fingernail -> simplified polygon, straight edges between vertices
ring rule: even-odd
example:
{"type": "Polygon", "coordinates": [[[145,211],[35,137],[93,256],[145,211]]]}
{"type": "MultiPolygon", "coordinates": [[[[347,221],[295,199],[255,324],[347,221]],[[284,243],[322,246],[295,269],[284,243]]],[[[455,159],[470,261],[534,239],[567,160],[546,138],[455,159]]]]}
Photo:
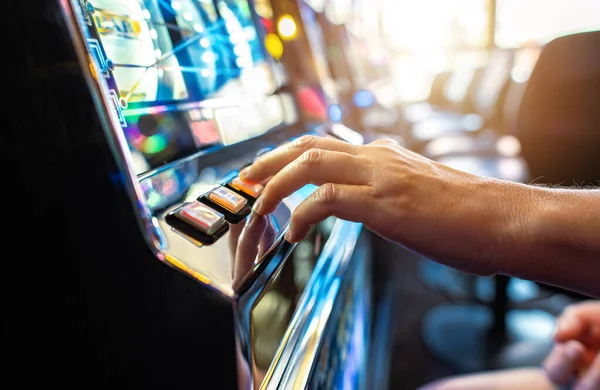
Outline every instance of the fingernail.
{"type": "Polygon", "coordinates": [[[250,167],[245,167],[247,168],[243,168],[239,173],[239,176],[241,180],[247,179],[248,175],[249,177],[250,167]]]}
{"type": "Polygon", "coordinates": [[[263,202],[263,197],[259,197],[254,204],[252,208],[253,212],[259,215],[263,215],[260,212],[263,202]]]}
{"type": "Polygon", "coordinates": [[[293,241],[294,237],[291,229],[287,229],[289,230],[286,232],[284,237],[287,242],[293,243],[293,241]]]}

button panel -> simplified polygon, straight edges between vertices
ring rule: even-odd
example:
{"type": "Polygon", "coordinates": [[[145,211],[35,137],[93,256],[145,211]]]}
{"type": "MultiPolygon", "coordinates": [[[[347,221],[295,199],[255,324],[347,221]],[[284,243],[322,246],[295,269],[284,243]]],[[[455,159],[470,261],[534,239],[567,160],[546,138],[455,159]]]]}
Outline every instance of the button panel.
{"type": "Polygon", "coordinates": [[[226,221],[233,224],[236,224],[242,221],[251,211],[251,207],[247,198],[229,188],[221,186],[215,189],[214,189],[198,198],[198,201],[205,204],[224,215],[226,221]]]}
{"type": "Polygon", "coordinates": [[[246,206],[248,202],[246,198],[236,193],[225,187],[220,187],[208,193],[208,199],[212,201],[218,205],[234,213],[238,213],[246,206]]]}
{"type": "Polygon", "coordinates": [[[197,202],[192,203],[184,206],[179,212],[179,217],[204,233],[209,235],[213,234],[226,222],[222,214],[210,209],[206,206],[197,202]]]}
{"type": "Polygon", "coordinates": [[[226,186],[234,190],[238,193],[244,196],[253,203],[260,195],[265,187],[261,184],[251,184],[243,181],[238,177],[237,177],[231,181],[226,186]]]}
{"type": "Polygon", "coordinates": [[[206,245],[212,244],[228,231],[229,226],[224,215],[199,202],[191,202],[183,205],[168,214],[165,219],[170,225],[186,235],[206,245]]]}

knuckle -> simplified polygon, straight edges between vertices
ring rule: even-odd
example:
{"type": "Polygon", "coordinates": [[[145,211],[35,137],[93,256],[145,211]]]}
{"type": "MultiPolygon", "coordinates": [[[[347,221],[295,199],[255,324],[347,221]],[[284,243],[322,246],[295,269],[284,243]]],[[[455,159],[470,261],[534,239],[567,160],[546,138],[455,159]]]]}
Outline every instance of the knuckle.
{"type": "Polygon", "coordinates": [[[391,147],[396,148],[400,146],[399,142],[391,138],[380,138],[372,143],[373,146],[377,146],[389,148],[391,147]]]}
{"type": "Polygon", "coordinates": [[[393,144],[386,143],[382,143],[382,144],[377,145],[377,148],[387,153],[391,153],[396,154],[398,150],[398,146],[393,144]]]}
{"type": "Polygon", "coordinates": [[[398,146],[400,145],[398,141],[392,138],[386,137],[381,140],[382,144],[388,145],[391,146],[398,146]]]}
{"type": "Polygon", "coordinates": [[[386,142],[382,141],[377,141],[370,145],[372,151],[384,157],[388,158],[392,155],[397,155],[399,146],[396,144],[386,142]]]}
{"type": "Polygon", "coordinates": [[[313,148],[316,144],[317,140],[315,136],[307,135],[305,135],[293,141],[292,144],[295,147],[303,150],[307,150],[313,148]]]}
{"type": "Polygon", "coordinates": [[[369,186],[368,196],[375,201],[381,201],[385,200],[385,195],[383,190],[379,184],[375,183],[374,185],[369,186]]]}
{"type": "Polygon", "coordinates": [[[327,183],[320,187],[318,191],[318,195],[319,201],[325,204],[330,204],[335,203],[339,195],[337,186],[332,183],[327,183]]]}
{"type": "Polygon", "coordinates": [[[300,164],[308,167],[312,167],[316,165],[321,161],[322,155],[322,151],[318,149],[310,149],[302,154],[300,161],[300,164]]]}
{"type": "Polygon", "coordinates": [[[297,227],[301,226],[304,222],[304,217],[301,211],[297,210],[291,215],[290,220],[290,225],[297,227]]]}

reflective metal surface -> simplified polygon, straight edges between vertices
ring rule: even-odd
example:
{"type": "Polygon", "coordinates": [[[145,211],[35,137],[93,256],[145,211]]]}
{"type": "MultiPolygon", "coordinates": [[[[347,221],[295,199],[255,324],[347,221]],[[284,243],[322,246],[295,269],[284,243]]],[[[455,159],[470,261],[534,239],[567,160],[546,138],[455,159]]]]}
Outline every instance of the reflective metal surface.
{"type": "Polygon", "coordinates": [[[292,320],[290,327],[286,336],[290,338],[288,343],[282,348],[280,361],[273,368],[273,373],[265,387],[269,389],[290,388],[304,388],[308,382],[312,367],[316,359],[319,346],[334,303],[340,291],[341,284],[359,237],[363,225],[344,221],[338,221],[335,226],[318,260],[314,271],[308,283],[306,291],[299,304],[299,309],[292,320]]]}
{"type": "MultiPolygon", "coordinates": [[[[70,0],[60,0],[61,10],[64,16],[65,24],[71,37],[79,60],[82,66],[82,71],[95,102],[98,115],[108,138],[117,162],[122,172],[126,173],[123,177],[123,183],[133,201],[134,209],[138,216],[143,230],[148,238],[151,248],[159,259],[163,259],[160,250],[165,247],[161,235],[156,230],[156,226],[151,213],[143,199],[142,191],[136,180],[129,173],[134,172],[131,154],[127,145],[121,125],[120,120],[113,107],[107,103],[113,100],[108,94],[108,86],[104,77],[94,77],[93,70],[95,66],[92,62],[83,33],[79,25],[79,17],[70,0]]],[[[81,0],[80,4],[85,5],[85,1],[81,0]]]]}

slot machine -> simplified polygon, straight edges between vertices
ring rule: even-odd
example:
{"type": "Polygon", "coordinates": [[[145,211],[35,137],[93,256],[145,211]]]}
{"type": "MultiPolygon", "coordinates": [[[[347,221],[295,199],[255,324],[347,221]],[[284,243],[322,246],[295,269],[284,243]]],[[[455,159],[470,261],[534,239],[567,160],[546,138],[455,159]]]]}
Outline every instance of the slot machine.
{"type": "MultiPolygon", "coordinates": [[[[264,188],[238,179],[238,171],[264,152],[306,134],[328,136],[332,123],[316,116],[307,116],[297,95],[282,87],[282,70],[265,49],[266,33],[251,3],[244,0],[37,0],[12,3],[11,12],[1,15],[5,28],[14,32],[6,47],[20,61],[11,74],[4,74],[6,87],[14,92],[7,124],[2,131],[3,162],[10,165],[6,204],[25,207],[7,207],[6,219],[16,223],[8,238],[16,243],[7,250],[6,286],[12,287],[5,306],[6,352],[11,358],[8,376],[14,375],[22,383],[57,383],[66,388],[275,389],[359,389],[368,387],[368,366],[373,318],[370,241],[361,224],[330,218],[314,227],[304,241],[292,245],[283,238],[294,209],[317,188],[308,185],[284,200],[271,216],[251,215],[251,207],[264,188]]],[[[347,128],[335,137],[355,143],[362,139],[347,128]]]]}
{"type": "Polygon", "coordinates": [[[384,49],[378,25],[378,5],[371,2],[351,1],[342,0],[314,1],[307,0],[305,3],[314,11],[315,29],[319,30],[323,37],[325,55],[329,72],[336,86],[341,114],[341,122],[351,128],[359,130],[369,141],[382,136],[395,138],[403,144],[406,130],[403,126],[401,112],[391,76],[387,54],[384,49]]]}

